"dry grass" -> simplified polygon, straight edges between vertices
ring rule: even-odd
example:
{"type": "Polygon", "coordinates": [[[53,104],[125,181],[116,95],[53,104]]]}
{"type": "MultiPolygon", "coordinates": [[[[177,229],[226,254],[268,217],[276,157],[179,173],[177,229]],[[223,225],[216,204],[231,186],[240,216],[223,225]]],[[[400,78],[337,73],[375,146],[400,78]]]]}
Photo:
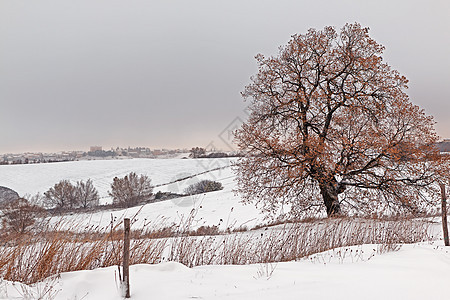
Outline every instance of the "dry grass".
{"type": "MultiPolygon", "coordinates": [[[[123,233],[116,228],[121,224],[117,224],[108,229],[102,229],[102,231],[81,231],[73,229],[61,230],[63,224],[59,223],[55,225],[49,225],[38,233],[33,233],[18,235],[10,235],[2,237],[4,242],[0,250],[0,278],[11,281],[17,281],[28,284],[37,282],[45,278],[65,272],[93,269],[121,264],[122,254],[122,245],[123,233]]],[[[166,247],[167,239],[132,239],[130,247],[131,253],[130,264],[149,263],[157,263],[166,247]]]]}
{"type": "Polygon", "coordinates": [[[291,223],[254,231],[216,236],[193,237],[185,235],[177,237],[172,243],[169,256],[169,260],[180,262],[190,267],[207,264],[243,264],[266,263],[296,260],[320,252],[340,247],[365,244],[380,244],[380,252],[393,251],[398,249],[398,244],[412,243],[429,240],[429,229],[430,223],[422,219],[404,219],[392,220],[340,218],[306,223],[291,223]]]}
{"type": "MultiPolygon", "coordinates": [[[[142,228],[131,231],[130,264],[147,263],[151,264],[163,261],[174,261],[182,263],[189,267],[212,264],[235,264],[272,263],[295,260],[317,253],[340,247],[365,244],[379,244],[381,251],[393,251],[398,249],[398,244],[419,242],[429,239],[428,231],[430,224],[422,219],[403,219],[393,220],[342,218],[298,223],[290,223],[248,231],[242,230],[219,234],[218,229],[214,227],[205,227],[194,230],[192,226],[193,214],[178,225],[161,228],[147,224],[142,228]]],[[[111,221],[109,228],[86,228],[78,229],[74,226],[67,230],[67,224],[41,225],[41,230],[29,234],[13,235],[3,235],[0,247],[0,278],[11,281],[17,281],[28,284],[38,282],[46,278],[65,272],[111,266],[121,264],[123,233],[121,229],[121,222],[115,223],[111,221]]]]}

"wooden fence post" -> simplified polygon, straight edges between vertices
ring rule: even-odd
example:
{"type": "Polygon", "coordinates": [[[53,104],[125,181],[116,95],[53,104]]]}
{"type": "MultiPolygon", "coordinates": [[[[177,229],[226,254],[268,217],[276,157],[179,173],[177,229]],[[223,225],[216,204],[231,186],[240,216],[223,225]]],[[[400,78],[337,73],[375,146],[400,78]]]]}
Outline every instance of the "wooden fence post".
{"type": "Polygon", "coordinates": [[[129,275],[129,265],[130,251],[129,253],[130,245],[130,219],[125,217],[124,222],[124,241],[123,262],[123,282],[124,286],[125,298],[130,298],[130,294],[129,275]]]}
{"type": "Polygon", "coordinates": [[[447,216],[447,206],[446,189],[445,184],[440,184],[441,192],[441,197],[442,217],[442,222],[444,238],[444,242],[445,246],[450,246],[449,235],[448,231],[447,216]]]}

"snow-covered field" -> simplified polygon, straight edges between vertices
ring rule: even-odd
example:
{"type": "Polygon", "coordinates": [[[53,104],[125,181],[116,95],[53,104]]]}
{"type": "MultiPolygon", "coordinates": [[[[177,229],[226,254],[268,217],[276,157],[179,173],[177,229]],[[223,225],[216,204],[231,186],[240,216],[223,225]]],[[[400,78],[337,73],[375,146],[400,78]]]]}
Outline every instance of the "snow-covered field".
{"type": "MultiPolygon", "coordinates": [[[[450,251],[437,242],[432,244],[424,244],[404,245],[399,251],[382,254],[374,254],[374,245],[356,246],[346,249],[354,254],[342,260],[337,249],[318,254],[297,262],[236,266],[203,266],[190,269],[178,263],[171,262],[154,265],[133,265],[130,270],[130,281],[131,299],[139,300],[156,299],[259,299],[263,300],[284,299],[417,299],[423,300],[427,299],[442,300],[448,299],[448,283],[450,279],[450,251]]],[[[60,278],[51,280],[46,283],[53,287],[54,299],[103,299],[107,300],[122,299],[115,266],[91,271],[81,271],[62,274],[60,278]]],[[[27,295],[32,299],[37,299],[48,290],[43,282],[29,287],[4,281],[0,286],[0,298],[5,299],[22,299],[27,295]]]]}
{"type": "MultiPolygon", "coordinates": [[[[6,186],[16,191],[22,196],[28,194],[33,195],[39,192],[42,194],[55,184],[62,180],[69,180],[74,183],[80,180],[92,179],[94,185],[98,190],[103,203],[111,202],[108,192],[114,177],[122,177],[132,172],[149,176],[153,185],[157,185],[167,183],[176,179],[214,169],[219,167],[230,166],[233,159],[124,159],[122,160],[103,160],[81,161],[41,164],[15,165],[4,165],[0,166],[0,186],[6,186]]],[[[203,175],[200,179],[211,179],[220,181],[227,180],[232,174],[229,167],[226,172],[219,171],[203,175]]],[[[195,181],[189,180],[180,183],[162,187],[155,190],[178,192],[183,192],[184,188],[195,181]]],[[[223,184],[229,184],[233,182],[229,180],[223,184]]]]}
{"type": "Polygon", "coordinates": [[[131,172],[148,175],[154,185],[168,183],[181,178],[222,167],[226,168],[200,175],[194,178],[157,188],[153,191],[170,191],[176,193],[182,193],[187,186],[200,180],[207,179],[218,181],[222,183],[225,188],[221,191],[169,200],[124,210],[102,211],[93,213],[64,217],[67,224],[91,225],[105,227],[111,222],[111,215],[118,219],[134,216],[139,209],[138,221],[147,221],[173,223],[177,224],[188,216],[193,208],[197,209],[194,227],[198,227],[202,225],[218,225],[222,230],[229,226],[238,227],[242,225],[252,227],[263,222],[264,218],[253,205],[243,205],[233,191],[235,184],[234,180],[235,176],[231,168],[232,159],[132,159],[124,160],[82,161],[46,164],[0,166],[0,186],[5,186],[17,191],[19,195],[43,193],[59,181],[65,179],[73,181],[92,179],[94,185],[98,190],[104,204],[111,201],[108,192],[114,177],[122,177],[131,172]]]}
{"type": "MultiPolygon", "coordinates": [[[[329,299],[450,299],[447,288],[450,277],[450,249],[444,247],[441,239],[433,242],[408,245],[403,245],[399,251],[380,254],[375,251],[377,245],[364,245],[332,250],[314,255],[300,261],[239,266],[204,266],[189,268],[173,261],[154,265],[135,265],[130,268],[131,299],[329,299]]],[[[92,179],[104,201],[109,203],[108,191],[113,178],[123,176],[131,172],[148,175],[154,184],[161,184],[182,177],[229,165],[231,161],[227,159],[201,160],[170,159],[166,160],[134,159],[129,160],[93,161],[30,165],[0,166],[0,185],[9,187],[17,191],[20,195],[42,193],[62,179],[68,179],[72,181],[92,179]]],[[[208,225],[217,225],[221,227],[246,225],[250,227],[263,222],[263,216],[252,205],[243,205],[232,190],[235,186],[234,175],[231,168],[224,168],[187,181],[154,189],[163,191],[182,192],[187,185],[201,179],[211,179],[219,181],[224,185],[224,190],[199,196],[179,198],[128,209],[67,216],[65,221],[74,223],[107,226],[112,215],[120,219],[126,216],[132,216],[139,210],[136,226],[145,219],[177,223],[188,215],[194,207],[198,210],[193,226],[208,225]]],[[[122,299],[116,266],[88,271],[80,271],[62,274],[60,278],[55,278],[30,286],[0,280],[0,299],[37,299],[46,294],[42,299],[122,299]],[[45,293],[52,287],[50,293],[45,293]]],[[[439,224],[434,227],[439,230],[439,224]]]]}

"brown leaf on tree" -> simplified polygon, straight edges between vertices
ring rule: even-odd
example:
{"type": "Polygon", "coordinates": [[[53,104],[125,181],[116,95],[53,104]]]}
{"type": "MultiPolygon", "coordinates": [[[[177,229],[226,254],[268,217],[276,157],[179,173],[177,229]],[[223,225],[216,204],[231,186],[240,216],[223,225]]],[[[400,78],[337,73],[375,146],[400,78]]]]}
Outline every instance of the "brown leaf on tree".
{"type": "Polygon", "coordinates": [[[367,29],[356,23],[345,25],[339,33],[332,27],[326,27],[320,31],[313,29],[302,35],[294,35],[287,45],[280,48],[279,56],[267,58],[260,54],[256,56],[258,71],[242,94],[247,99],[251,100],[249,118],[236,133],[235,137],[240,149],[247,154],[237,162],[238,182],[238,192],[242,194],[244,201],[255,203],[269,214],[288,207],[292,215],[299,217],[308,212],[325,208],[328,216],[341,214],[344,207],[351,213],[389,213],[406,211],[419,212],[436,198],[439,187],[433,182],[444,180],[449,168],[448,157],[439,156],[433,118],[425,114],[423,110],[411,102],[406,92],[408,80],[381,60],[384,47],[369,37],[367,29]]]}

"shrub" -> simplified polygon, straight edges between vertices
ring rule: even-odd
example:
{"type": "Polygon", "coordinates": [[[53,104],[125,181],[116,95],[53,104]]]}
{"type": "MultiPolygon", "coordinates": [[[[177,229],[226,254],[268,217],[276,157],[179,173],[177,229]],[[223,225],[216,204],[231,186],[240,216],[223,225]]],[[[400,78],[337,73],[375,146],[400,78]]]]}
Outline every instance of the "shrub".
{"type": "Polygon", "coordinates": [[[130,207],[138,204],[144,202],[150,201],[152,198],[152,193],[153,189],[150,178],[146,175],[142,175],[138,176],[136,173],[132,172],[123,178],[115,177],[111,186],[111,190],[109,194],[113,199],[113,203],[120,206],[130,207]]]}
{"type": "Polygon", "coordinates": [[[206,149],[198,147],[194,147],[196,148],[192,148],[190,152],[191,152],[189,156],[192,158],[199,158],[206,154],[206,149]]]}
{"type": "Polygon", "coordinates": [[[216,235],[220,234],[218,226],[214,225],[210,226],[201,226],[195,230],[189,232],[189,235],[196,236],[215,235],[216,235]]]}
{"type": "Polygon", "coordinates": [[[11,189],[6,187],[0,186],[0,207],[1,207],[8,204],[11,201],[13,201],[19,198],[19,197],[18,193],[11,189]]]}
{"type": "Polygon", "coordinates": [[[100,197],[99,198],[98,192],[95,187],[94,187],[91,179],[88,179],[85,184],[83,181],[78,181],[76,186],[75,188],[75,192],[78,204],[82,207],[85,208],[97,206],[99,205],[99,201],[100,197]]]}
{"type": "Polygon", "coordinates": [[[99,202],[99,197],[98,192],[94,186],[91,179],[88,179],[86,182],[78,181],[75,186],[68,180],[63,180],[56,184],[46,192],[44,194],[44,202],[48,207],[60,209],[71,209],[81,207],[85,208],[89,207],[98,206],[99,202]]]}
{"type": "Polygon", "coordinates": [[[10,202],[5,206],[3,210],[2,227],[7,233],[17,233],[21,234],[26,232],[29,228],[35,224],[35,220],[38,215],[43,212],[43,209],[35,205],[30,204],[25,198],[19,198],[15,200],[10,202]]]}
{"type": "Polygon", "coordinates": [[[77,205],[76,191],[75,186],[72,185],[69,180],[62,180],[49,189],[48,191],[44,193],[45,199],[45,204],[51,208],[55,207],[59,209],[63,209],[72,208],[76,207],[77,205]]]}
{"type": "Polygon", "coordinates": [[[184,192],[189,195],[193,195],[198,194],[215,191],[222,190],[223,188],[222,184],[220,182],[209,180],[203,180],[199,182],[198,182],[187,187],[184,192]]]}
{"type": "Polygon", "coordinates": [[[177,198],[184,196],[184,195],[179,194],[170,192],[164,192],[158,191],[155,195],[155,201],[160,201],[172,199],[177,198]]]}

